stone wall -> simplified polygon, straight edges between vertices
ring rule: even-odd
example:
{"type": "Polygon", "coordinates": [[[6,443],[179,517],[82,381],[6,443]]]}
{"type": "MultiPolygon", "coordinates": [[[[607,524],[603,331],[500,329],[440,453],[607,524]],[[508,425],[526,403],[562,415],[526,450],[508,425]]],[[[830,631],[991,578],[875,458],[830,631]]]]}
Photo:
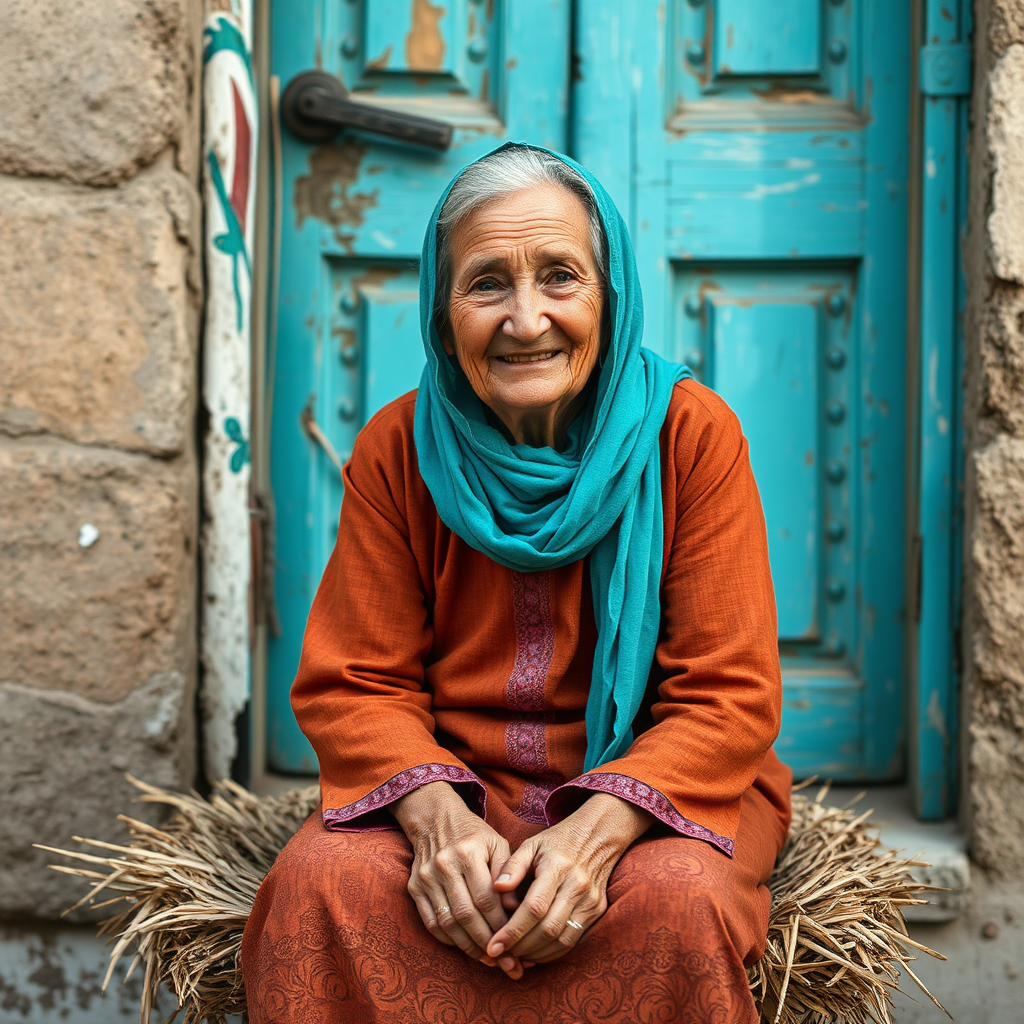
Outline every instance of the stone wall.
{"type": "Polygon", "coordinates": [[[30,848],[32,841],[65,846],[71,834],[114,837],[119,811],[143,816],[124,777],[126,771],[158,784],[186,786],[194,781],[195,737],[197,483],[195,429],[200,291],[201,214],[198,175],[202,0],[0,0],[0,477],[0,914],[57,915],[80,893],[81,885],[42,868],[49,857],[30,848]]]}
{"type": "Polygon", "coordinates": [[[981,865],[1008,876],[1024,872],[1024,644],[1024,4],[1019,0],[980,0],[976,5],[974,88],[971,143],[969,233],[966,251],[968,302],[966,329],[967,377],[965,396],[966,462],[966,504],[963,648],[965,668],[964,677],[965,802],[973,856],[981,865]]]}

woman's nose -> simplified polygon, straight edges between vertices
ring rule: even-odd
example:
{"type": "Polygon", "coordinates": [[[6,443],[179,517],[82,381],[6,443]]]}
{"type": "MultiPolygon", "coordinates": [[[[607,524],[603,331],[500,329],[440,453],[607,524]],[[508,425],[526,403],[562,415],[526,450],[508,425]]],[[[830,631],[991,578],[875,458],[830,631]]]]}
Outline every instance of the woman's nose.
{"type": "Polygon", "coordinates": [[[508,316],[503,325],[503,330],[506,335],[520,341],[531,342],[551,329],[552,324],[544,309],[544,297],[533,288],[515,289],[508,316]]]}

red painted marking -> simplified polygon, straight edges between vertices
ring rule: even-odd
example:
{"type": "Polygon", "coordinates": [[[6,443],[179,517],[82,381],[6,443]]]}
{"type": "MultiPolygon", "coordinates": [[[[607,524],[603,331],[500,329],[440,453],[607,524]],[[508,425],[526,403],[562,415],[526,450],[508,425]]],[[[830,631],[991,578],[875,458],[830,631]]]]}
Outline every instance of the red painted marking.
{"type": "Polygon", "coordinates": [[[236,82],[232,79],[235,126],[235,146],[233,179],[230,196],[230,204],[236,215],[243,235],[245,234],[250,178],[252,138],[252,130],[236,82]]]}

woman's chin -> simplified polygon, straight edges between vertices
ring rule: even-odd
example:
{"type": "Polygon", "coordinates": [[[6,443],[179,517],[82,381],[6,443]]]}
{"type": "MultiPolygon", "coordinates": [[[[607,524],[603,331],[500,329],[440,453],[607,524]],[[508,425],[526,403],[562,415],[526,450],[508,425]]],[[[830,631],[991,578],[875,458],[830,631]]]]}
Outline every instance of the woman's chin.
{"type": "Polygon", "coordinates": [[[572,388],[551,386],[548,381],[523,383],[521,387],[508,387],[493,389],[487,404],[504,419],[510,417],[514,419],[540,417],[547,415],[555,415],[572,397],[572,388]]]}
{"type": "Polygon", "coordinates": [[[484,400],[495,409],[504,408],[511,412],[534,413],[556,408],[571,397],[578,389],[568,367],[568,362],[564,355],[560,354],[552,358],[531,363],[504,363],[493,359],[486,383],[488,395],[484,400]]]}

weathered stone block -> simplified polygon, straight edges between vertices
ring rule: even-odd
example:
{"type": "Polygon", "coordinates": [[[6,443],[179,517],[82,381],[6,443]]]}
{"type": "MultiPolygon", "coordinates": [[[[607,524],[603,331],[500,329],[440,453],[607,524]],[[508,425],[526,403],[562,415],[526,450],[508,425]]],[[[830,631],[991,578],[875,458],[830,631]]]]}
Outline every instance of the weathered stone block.
{"type": "Polygon", "coordinates": [[[1024,569],[1024,441],[1002,434],[975,455],[976,509],[971,549],[975,567],[978,605],[984,630],[976,639],[976,661],[984,678],[990,681],[1006,680],[1016,689],[1016,700],[1001,701],[1003,714],[1014,716],[1005,722],[1024,732],[1024,569]]]}
{"type": "Polygon", "coordinates": [[[158,821],[159,810],[133,802],[138,793],[125,779],[126,772],[158,785],[186,789],[193,780],[192,687],[179,671],[158,674],[114,704],[97,703],[69,693],[0,682],[0,808],[0,903],[5,913],[57,918],[85,893],[84,881],[47,870],[46,864],[66,861],[32,847],[33,842],[70,849],[73,834],[121,843],[127,832],[115,817],[120,813],[148,821],[158,821]]]}
{"type": "Polygon", "coordinates": [[[987,13],[989,45],[993,54],[997,56],[1002,54],[1007,48],[1015,43],[1024,43],[1024,7],[1019,0],[989,0],[989,8],[987,13]]]}
{"type": "Polygon", "coordinates": [[[41,175],[97,184],[121,182],[183,137],[191,110],[190,91],[197,56],[192,30],[195,0],[8,0],[3,4],[0,61],[0,171],[24,175],[41,175]]]}
{"type": "Polygon", "coordinates": [[[1019,877],[1024,867],[1024,809],[1019,796],[1024,789],[1024,740],[1019,731],[1003,727],[995,720],[988,725],[980,714],[970,724],[971,822],[971,855],[979,864],[1004,878],[1019,877]]]}
{"type": "Polygon", "coordinates": [[[985,866],[1005,874],[1024,869],[1024,806],[1018,796],[1024,789],[1024,441],[1001,434],[974,456],[976,496],[971,545],[973,591],[972,642],[973,682],[969,705],[970,737],[971,853],[985,866]]]}
{"type": "Polygon", "coordinates": [[[1024,307],[1024,287],[999,281],[991,283],[988,306],[984,309],[981,334],[983,341],[975,358],[980,372],[981,396],[986,419],[985,432],[988,437],[1001,430],[1018,437],[1024,437],[1024,307]]]}
{"type": "Polygon", "coordinates": [[[1024,286],[1024,9],[1017,0],[987,0],[976,5],[976,87],[971,135],[970,234],[966,251],[968,310],[966,345],[968,379],[965,391],[965,425],[968,441],[964,597],[964,726],[967,733],[966,800],[972,855],[985,867],[1007,878],[1024,871],[1024,808],[1017,796],[1024,788],[1024,286]]]}
{"type": "Polygon", "coordinates": [[[191,679],[194,670],[196,485],[194,465],[186,457],[168,461],[96,447],[75,446],[52,438],[0,439],[0,656],[0,680],[43,689],[69,690],[100,702],[120,700],[157,674],[176,671],[191,679]]]}
{"type": "Polygon", "coordinates": [[[1009,47],[997,61],[991,74],[988,136],[992,170],[992,201],[987,224],[992,264],[996,277],[1024,285],[1024,193],[1024,49],[1024,44],[1016,43],[1009,47]]]}
{"type": "Polygon", "coordinates": [[[195,259],[191,247],[198,239],[199,202],[194,189],[178,171],[157,167],[119,188],[99,190],[39,180],[0,179],[0,414],[0,430],[12,434],[51,431],[77,441],[168,454],[183,452],[191,433],[196,375],[195,350],[198,289],[188,283],[195,259]]]}

